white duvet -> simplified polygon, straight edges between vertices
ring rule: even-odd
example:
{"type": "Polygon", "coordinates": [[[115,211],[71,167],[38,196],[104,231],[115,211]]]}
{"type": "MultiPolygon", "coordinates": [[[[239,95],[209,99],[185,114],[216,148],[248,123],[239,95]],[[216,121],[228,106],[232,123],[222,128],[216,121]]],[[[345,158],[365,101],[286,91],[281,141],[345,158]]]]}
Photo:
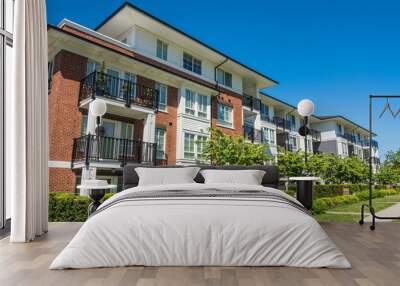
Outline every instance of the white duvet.
{"type": "Polygon", "coordinates": [[[50,269],[108,267],[135,265],[156,266],[280,266],[350,268],[350,264],[316,221],[310,216],[291,205],[254,198],[214,198],[210,197],[154,198],[119,202],[106,208],[104,206],[131,192],[177,190],[203,190],[213,188],[220,190],[260,190],[282,195],[294,200],[279,190],[252,185],[212,184],[195,184],[189,184],[142,187],[131,188],[115,195],[100,206],[103,210],[88,219],[68,245],[51,264],[50,269]]]}

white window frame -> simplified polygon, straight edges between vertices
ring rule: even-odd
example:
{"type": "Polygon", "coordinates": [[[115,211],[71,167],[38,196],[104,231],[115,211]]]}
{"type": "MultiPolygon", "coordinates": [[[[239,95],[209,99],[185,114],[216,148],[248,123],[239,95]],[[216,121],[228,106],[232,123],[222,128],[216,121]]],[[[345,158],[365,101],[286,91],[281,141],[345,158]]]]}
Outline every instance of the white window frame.
{"type": "Polygon", "coordinates": [[[168,104],[168,89],[167,85],[160,83],[156,83],[155,85],[155,89],[158,90],[158,110],[160,111],[167,112],[168,104]],[[161,102],[162,97],[161,96],[163,92],[161,91],[164,91],[165,102],[161,102]]]}
{"type": "Polygon", "coordinates": [[[196,112],[195,105],[196,105],[196,101],[195,92],[191,91],[193,90],[185,89],[185,114],[192,115],[190,116],[195,116],[196,112]],[[188,100],[190,97],[190,101],[188,100]],[[190,102],[191,104],[188,103],[190,102]]]}
{"type": "Polygon", "coordinates": [[[198,134],[190,132],[185,131],[184,133],[183,131],[183,153],[184,159],[189,160],[205,161],[205,158],[203,157],[204,145],[207,141],[208,140],[208,136],[203,134],[198,134]],[[193,140],[193,152],[187,151],[186,146],[186,137],[189,136],[194,139],[193,140]],[[189,154],[192,156],[187,156],[187,154],[189,154]]]}
{"type": "Polygon", "coordinates": [[[233,82],[233,77],[232,73],[227,72],[221,69],[217,69],[217,76],[216,78],[218,83],[230,88],[232,88],[233,82]],[[230,76],[230,85],[227,79],[228,75],[230,76]]]}
{"type": "Polygon", "coordinates": [[[199,75],[202,75],[202,60],[198,58],[197,58],[191,54],[186,52],[183,52],[182,58],[182,62],[183,68],[199,75]],[[195,67],[197,65],[199,65],[200,69],[198,72],[195,67]],[[186,60],[185,62],[185,55],[186,57],[190,57],[190,61],[186,60]],[[185,63],[186,61],[190,62],[189,66],[186,66],[185,63]]]}
{"type": "Polygon", "coordinates": [[[217,124],[224,127],[233,128],[233,107],[219,102],[217,104],[217,124]],[[223,113],[223,117],[221,122],[220,114],[221,110],[223,113]]]}
{"type": "Polygon", "coordinates": [[[189,89],[185,89],[185,98],[184,113],[187,115],[197,117],[204,119],[209,120],[209,112],[210,100],[210,96],[199,93],[189,89]],[[187,101],[188,95],[189,93],[192,97],[192,106],[188,105],[187,101]],[[204,106],[203,107],[205,106],[205,110],[200,107],[204,106]],[[205,99],[205,102],[201,101],[205,99]]]}
{"type": "Polygon", "coordinates": [[[184,157],[185,159],[194,160],[196,159],[196,149],[195,147],[196,135],[192,133],[186,132],[184,132],[184,136],[183,137],[184,141],[183,144],[184,148],[183,148],[184,153],[184,157]],[[191,138],[193,138],[193,147],[189,149],[193,149],[193,152],[192,150],[188,150],[188,152],[186,148],[187,146],[187,139],[186,141],[187,136],[191,138]],[[187,156],[187,154],[189,154],[192,156],[187,156]]]}
{"type": "Polygon", "coordinates": [[[166,154],[165,150],[166,144],[166,129],[162,128],[156,128],[156,144],[157,142],[156,149],[156,159],[165,160],[166,158],[166,154]],[[162,131],[163,135],[163,142],[162,149],[159,149],[160,146],[159,141],[159,136],[158,132],[161,131],[162,131]],[[160,152],[162,152],[162,156],[160,158],[159,153],[160,152]]]}
{"type": "Polygon", "coordinates": [[[168,45],[165,41],[158,39],[156,41],[156,56],[161,59],[167,61],[168,59],[168,45]]]}

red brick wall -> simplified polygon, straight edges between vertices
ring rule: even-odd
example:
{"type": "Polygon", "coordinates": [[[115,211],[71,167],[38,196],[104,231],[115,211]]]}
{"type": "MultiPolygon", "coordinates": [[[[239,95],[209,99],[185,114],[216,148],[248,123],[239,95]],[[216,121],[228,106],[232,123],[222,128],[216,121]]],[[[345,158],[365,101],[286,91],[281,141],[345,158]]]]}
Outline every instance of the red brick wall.
{"type": "MultiPolygon", "coordinates": [[[[80,136],[80,130],[82,115],[78,108],[78,103],[80,84],[80,80],[85,76],[86,68],[87,58],[81,56],[64,50],[62,50],[55,56],[54,63],[54,70],[51,90],[49,96],[49,157],[51,161],[63,161],[70,162],[72,157],[73,139],[80,136]]],[[[64,191],[68,190],[73,191],[75,184],[75,176],[72,170],[66,169],[50,168],[50,191],[64,191]]]]}
{"type": "MultiPolygon", "coordinates": [[[[169,85],[167,93],[168,94],[167,103],[167,112],[160,111],[156,113],[156,126],[160,128],[164,128],[166,131],[166,142],[165,149],[168,164],[176,164],[176,140],[177,120],[178,98],[178,89],[169,85]]],[[[137,78],[137,83],[149,87],[155,87],[155,81],[138,75],[137,78]]]]}
{"type": "Polygon", "coordinates": [[[167,164],[176,164],[176,149],[177,127],[177,121],[178,99],[178,89],[169,85],[167,93],[168,94],[167,103],[167,112],[159,111],[156,115],[156,126],[162,128],[166,129],[166,142],[165,149],[167,160],[167,164]]]}
{"type": "Polygon", "coordinates": [[[212,97],[211,106],[211,117],[212,121],[211,123],[211,127],[220,129],[224,133],[231,136],[243,136],[242,123],[242,99],[239,97],[221,93],[218,97],[212,97]],[[223,103],[227,103],[227,105],[231,105],[233,108],[233,128],[228,128],[217,126],[217,105],[218,101],[223,103]]]}
{"type": "Polygon", "coordinates": [[[75,190],[75,186],[76,178],[74,173],[71,169],[49,168],[49,183],[50,191],[53,192],[74,192],[75,190]]]}

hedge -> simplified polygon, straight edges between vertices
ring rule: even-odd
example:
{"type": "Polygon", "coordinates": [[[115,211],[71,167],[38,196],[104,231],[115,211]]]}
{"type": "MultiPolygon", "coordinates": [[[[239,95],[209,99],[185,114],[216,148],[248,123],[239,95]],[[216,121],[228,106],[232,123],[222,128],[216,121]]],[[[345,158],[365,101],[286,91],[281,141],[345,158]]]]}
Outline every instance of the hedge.
{"type": "Polygon", "coordinates": [[[318,185],[315,185],[314,188],[314,198],[330,197],[334,197],[342,195],[345,187],[344,185],[330,184],[322,184],[318,185]]]}
{"type": "MultiPolygon", "coordinates": [[[[49,193],[49,222],[68,222],[73,221],[82,222],[87,219],[87,210],[91,200],[89,197],[76,195],[71,193],[49,193]]],[[[109,193],[104,196],[102,201],[106,200],[113,195],[113,193],[109,193]]]]}
{"type": "MultiPolygon", "coordinates": [[[[356,203],[360,201],[369,200],[369,190],[365,191],[358,192],[352,195],[345,195],[333,197],[328,197],[318,198],[314,200],[313,205],[312,212],[315,214],[320,214],[324,212],[329,208],[333,208],[339,205],[356,203]]],[[[372,198],[379,198],[387,196],[395,195],[400,192],[400,188],[395,190],[391,189],[387,190],[386,189],[380,190],[372,190],[372,198]]]]}

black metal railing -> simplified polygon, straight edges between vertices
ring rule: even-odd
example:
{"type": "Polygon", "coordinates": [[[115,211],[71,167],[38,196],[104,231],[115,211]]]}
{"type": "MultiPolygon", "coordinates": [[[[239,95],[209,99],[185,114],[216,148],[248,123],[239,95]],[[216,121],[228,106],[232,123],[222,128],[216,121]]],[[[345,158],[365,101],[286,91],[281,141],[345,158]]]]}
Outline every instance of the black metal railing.
{"type": "MultiPolygon", "coordinates": [[[[363,143],[361,145],[364,147],[369,147],[370,145],[370,143],[368,139],[365,140],[361,142],[363,143]]],[[[377,141],[376,140],[372,140],[372,147],[377,148],[379,147],[379,145],[377,141]]]]}
{"type": "Polygon", "coordinates": [[[286,130],[294,130],[295,128],[290,121],[285,119],[281,117],[275,116],[273,119],[273,123],[279,128],[286,130]]]}
{"type": "Polygon", "coordinates": [[[314,129],[310,129],[310,134],[313,140],[316,141],[321,141],[321,132],[314,129]]]}
{"type": "Polygon", "coordinates": [[[110,137],[100,137],[98,138],[94,135],[89,134],[78,138],[75,138],[73,144],[73,151],[72,164],[81,162],[88,166],[92,162],[120,162],[122,166],[130,162],[150,164],[154,165],[157,163],[155,159],[156,157],[156,144],[142,141],[110,137]]]}
{"type": "Polygon", "coordinates": [[[132,81],[112,76],[97,71],[88,75],[80,81],[80,89],[79,100],[90,98],[103,97],[123,102],[128,106],[134,104],[154,109],[157,109],[158,101],[158,91],[153,88],[138,84],[132,81]]]}
{"type": "Polygon", "coordinates": [[[243,95],[242,100],[242,105],[248,107],[252,110],[256,110],[259,111],[260,109],[261,103],[260,99],[251,96],[245,95],[243,95]]]}
{"type": "Polygon", "coordinates": [[[253,142],[261,142],[262,137],[261,130],[255,129],[254,127],[246,125],[244,125],[243,128],[243,135],[245,139],[250,141],[253,142]]]}

